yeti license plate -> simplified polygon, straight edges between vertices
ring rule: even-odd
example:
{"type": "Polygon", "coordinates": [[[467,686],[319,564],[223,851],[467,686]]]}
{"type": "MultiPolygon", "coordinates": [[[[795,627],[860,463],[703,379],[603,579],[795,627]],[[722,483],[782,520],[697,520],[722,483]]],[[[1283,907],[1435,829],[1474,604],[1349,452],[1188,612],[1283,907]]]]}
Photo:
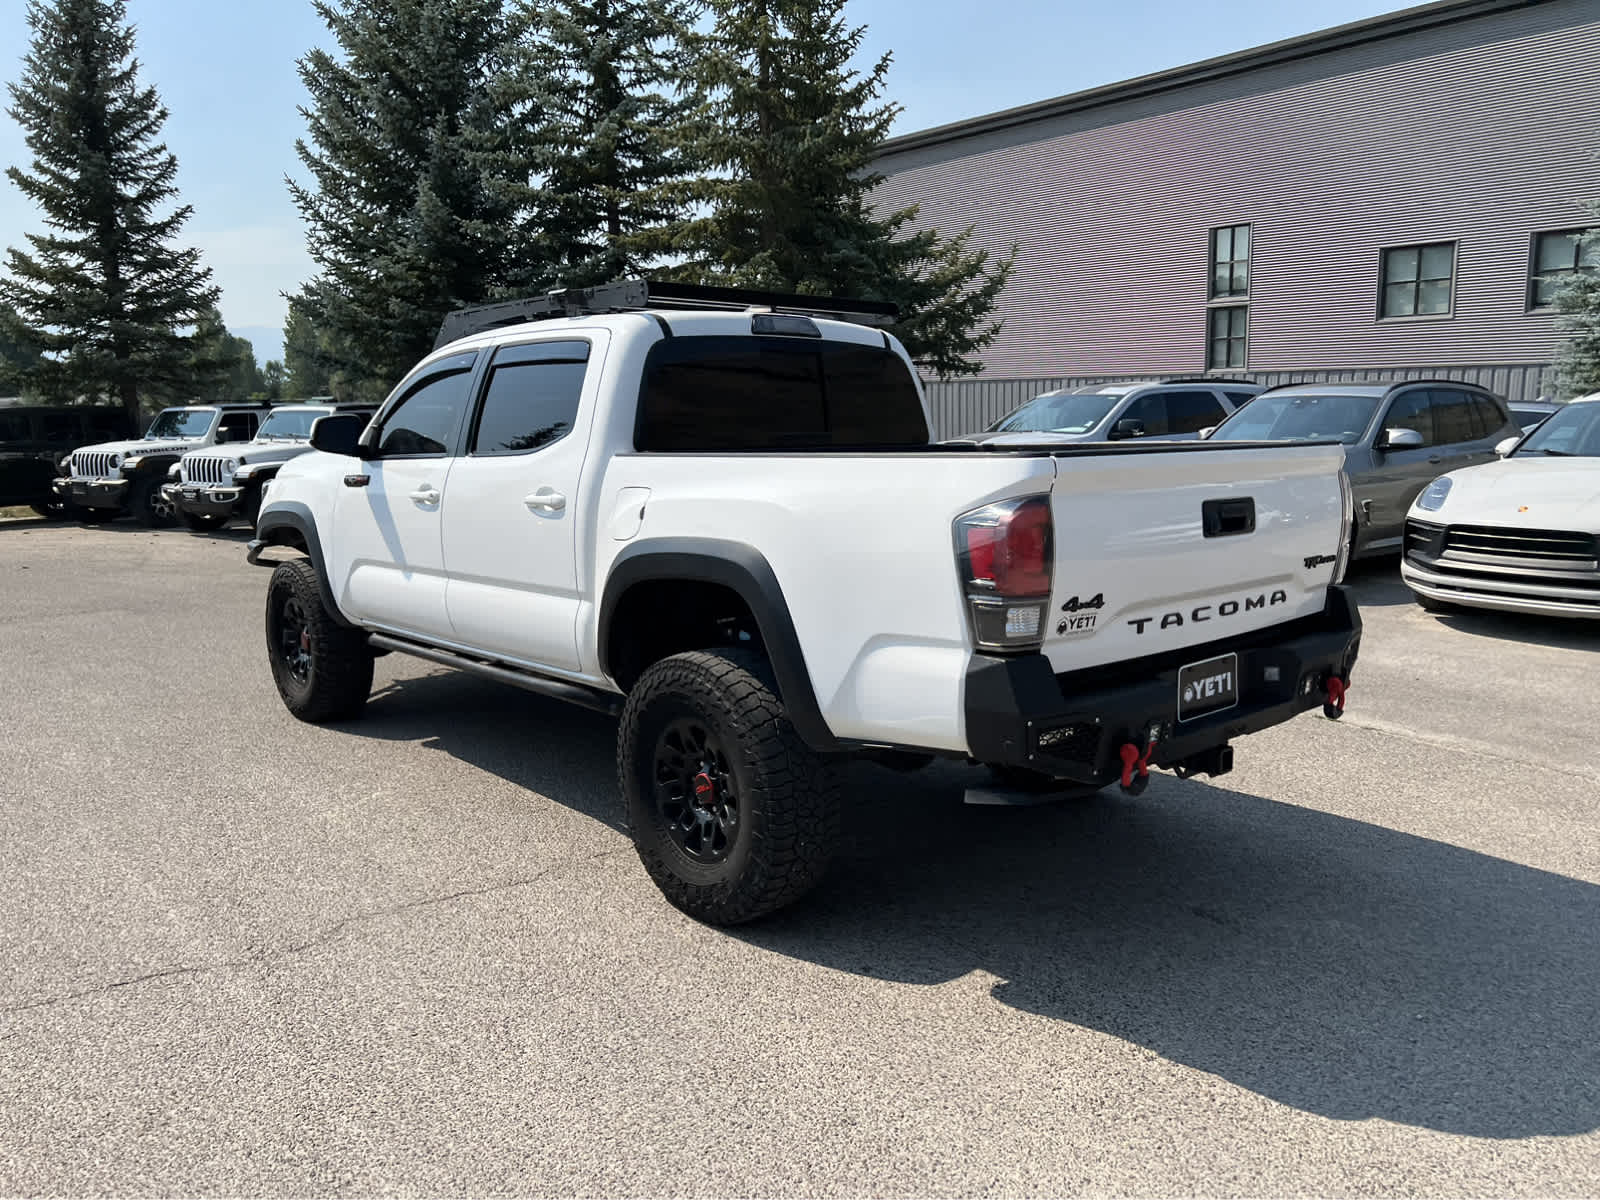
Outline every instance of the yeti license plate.
{"type": "Polygon", "coordinates": [[[1238,682],[1237,655],[1232,653],[1182,667],[1178,680],[1178,718],[1181,722],[1236,706],[1238,702],[1238,682]]]}

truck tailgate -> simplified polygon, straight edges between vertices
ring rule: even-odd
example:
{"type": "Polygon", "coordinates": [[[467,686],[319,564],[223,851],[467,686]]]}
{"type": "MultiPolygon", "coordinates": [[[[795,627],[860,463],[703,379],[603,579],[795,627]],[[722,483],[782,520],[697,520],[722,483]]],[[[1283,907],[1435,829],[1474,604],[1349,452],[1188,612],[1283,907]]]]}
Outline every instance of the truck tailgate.
{"type": "Polygon", "coordinates": [[[1047,618],[1043,650],[1059,673],[1213,642],[1323,611],[1344,521],[1341,487],[1342,447],[1332,444],[1163,452],[1147,445],[1122,453],[1060,454],[1052,489],[1054,552],[1051,608],[1047,618]]]}

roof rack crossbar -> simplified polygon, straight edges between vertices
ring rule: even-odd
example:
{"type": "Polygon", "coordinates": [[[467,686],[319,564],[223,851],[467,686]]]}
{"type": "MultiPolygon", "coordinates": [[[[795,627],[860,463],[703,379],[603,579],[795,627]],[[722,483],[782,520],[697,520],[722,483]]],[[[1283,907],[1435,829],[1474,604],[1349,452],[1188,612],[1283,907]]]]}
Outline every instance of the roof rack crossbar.
{"type": "Polygon", "coordinates": [[[434,349],[476,333],[552,317],[573,317],[656,309],[746,311],[756,309],[844,320],[870,326],[890,326],[898,317],[898,306],[889,302],[674,283],[627,278],[592,287],[559,289],[540,296],[458,309],[444,316],[434,349]]]}

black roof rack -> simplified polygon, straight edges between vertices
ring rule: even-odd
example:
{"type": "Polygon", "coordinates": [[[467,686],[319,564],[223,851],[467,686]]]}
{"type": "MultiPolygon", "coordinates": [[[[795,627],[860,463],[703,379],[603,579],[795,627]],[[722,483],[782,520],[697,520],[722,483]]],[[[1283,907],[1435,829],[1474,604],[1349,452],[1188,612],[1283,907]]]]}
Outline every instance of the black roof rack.
{"type": "Polygon", "coordinates": [[[463,308],[445,315],[434,349],[476,333],[552,317],[570,317],[660,309],[744,311],[754,309],[838,319],[871,326],[891,325],[898,316],[898,305],[888,302],[630,279],[584,288],[566,288],[529,298],[463,308]]]}

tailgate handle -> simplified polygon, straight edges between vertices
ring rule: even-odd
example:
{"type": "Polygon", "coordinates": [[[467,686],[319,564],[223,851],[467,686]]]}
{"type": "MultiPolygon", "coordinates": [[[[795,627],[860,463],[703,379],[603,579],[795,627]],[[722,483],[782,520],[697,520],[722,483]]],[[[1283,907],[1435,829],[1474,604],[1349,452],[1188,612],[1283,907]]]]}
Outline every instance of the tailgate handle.
{"type": "Polygon", "coordinates": [[[1254,532],[1256,524],[1254,499],[1250,497],[1206,500],[1202,505],[1203,531],[1206,538],[1240,535],[1254,532]]]}

